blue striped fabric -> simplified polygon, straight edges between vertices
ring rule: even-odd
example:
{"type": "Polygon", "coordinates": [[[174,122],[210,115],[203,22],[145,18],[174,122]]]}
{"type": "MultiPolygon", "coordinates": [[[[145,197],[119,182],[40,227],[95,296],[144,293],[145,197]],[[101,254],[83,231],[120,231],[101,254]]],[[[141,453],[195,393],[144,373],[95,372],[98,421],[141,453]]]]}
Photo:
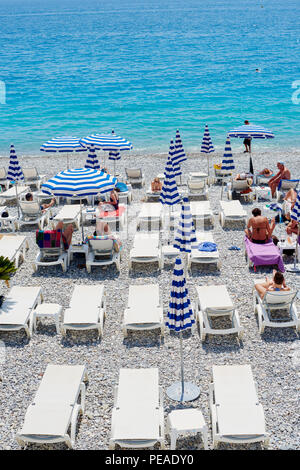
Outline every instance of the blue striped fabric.
{"type": "Polygon", "coordinates": [[[55,152],[62,153],[66,153],[79,152],[86,151],[86,149],[80,142],[80,138],[76,137],[63,136],[61,137],[54,138],[44,143],[40,148],[41,151],[51,153],[55,152]]]}
{"type": "Polygon", "coordinates": [[[99,193],[104,193],[112,190],[117,183],[117,179],[106,173],[88,168],[81,168],[77,169],[71,169],[63,171],[51,178],[45,183],[42,186],[42,190],[45,194],[68,197],[77,196],[82,196],[96,195],[99,193]]]}
{"type": "Polygon", "coordinates": [[[178,249],[182,252],[190,253],[192,250],[197,248],[197,243],[194,225],[190,209],[189,201],[187,197],[184,197],[182,201],[181,212],[179,226],[176,233],[175,240],[173,246],[178,249]]]}
{"type": "Polygon", "coordinates": [[[208,125],[205,125],[205,128],[202,142],[201,149],[201,153],[205,153],[207,154],[211,153],[215,151],[214,147],[212,143],[211,137],[209,132],[208,125]]]}
{"type": "Polygon", "coordinates": [[[178,332],[191,328],[195,321],[186,283],[182,262],[180,257],[178,257],[175,262],[174,273],[173,271],[172,287],[170,295],[169,309],[168,309],[166,325],[169,329],[178,332]]]}
{"type": "Polygon", "coordinates": [[[292,219],[300,223],[300,191],[298,191],[297,196],[296,202],[291,212],[291,219],[292,219]]]}
{"type": "Polygon", "coordinates": [[[117,161],[121,159],[121,155],[119,151],[111,151],[110,150],[108,159],[113,161],[117,161]]]}
{"type": "Polygon", "coordinates": [[[221,169],[224,170],[234,170],[235,168],[233,157],[232,153],[230,140],[228,136],[226,141],[225,148],[225,149],[223,157],[221,169]]]}
{"type": "Polygon", "coordinates": [[[8,170],[7,175],[7,180],[14,181],[24,181],[24,176],[15,151],[15,150],[13,143],[10,147],[10,157],[8,170]]]}
{"type": "Polygon", "coordinates": [[[254,125],[248,124],[250,125],[243,125],[233,129],[229,131],[228,135],[229,137],[244,138],[265,139],[267,139],[274,138],[274,134],[269,130],[264,128],[261,126],[254,125]]]}
{"type": "Polygon", "coordinates": [[[85,166],[85,168],[90,168],[96,170],[100,170],[100,165],[97,156],[96,151],[93,145],[91,145],[89,149],[89,154],[88,154],[85,166]]]}
{"type": "Polygon", "coordinates": [[[173,166],[172,161],[169,154],[164,173],[165,176],[160,196],[160,203],[167,205],[174,205],[180,202],[181,199],[178,190],[175,178],[173,166]]]}
{"type": "Polygon", "coordinates": [[[93,134],[84,138],[82,138],[80,142],[86,147],[88,147],[92,144],[94,145],[96,150],[113,151],[117,151],[132,150],[132,144],[127,140],[123,138],[112,133],[113,134],[93,134]]]}
{"type": "Polygon", "coordinates": [[[175,163],[180,165],[182,162],[187,160],[186,154],[185,153],[180,135],[179,130],[176,131],[175,144],[175,152],[173,158],[173,165],[175,161],[175,163]]]}
{"type": "Polygon", "coordinates": [[[172,162],[173,168],[173,172],[175,177],[179,176],[182,174],[180,166],[178,162],[176,162],[176,158],[175,147],[173,140],[171,140],[170,143],[169,152],[169,156],[172,162]]]}

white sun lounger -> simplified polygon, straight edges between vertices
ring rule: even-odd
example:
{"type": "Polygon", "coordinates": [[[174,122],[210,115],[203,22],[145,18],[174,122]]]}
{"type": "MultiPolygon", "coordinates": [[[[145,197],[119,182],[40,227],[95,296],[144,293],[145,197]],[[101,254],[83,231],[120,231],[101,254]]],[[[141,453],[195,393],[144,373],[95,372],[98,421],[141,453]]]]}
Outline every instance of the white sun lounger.
{"type": "Polygon", "coordinates": [[[213,227],[214,223],[214,220],[213,213],[210,206],[210,202],[208,201],[191,201],[190,204],[191,213],[195,224],[195,229],[199,224],[210,223],[213,227]]]}
{"type": "Polygon", "coordinates": [[[126,337],[128,330],[151,330],[160,328],[162,337],[164,333],[164,328],[163,309],[161,304],[158,284],[151,285],[134,285],[129,286],[129,295],[127,307],[124,312],[123,329],[124,337],[126,337]]]}
{"type": "Polygon", "coordinates": [[[141,168],[125,168],[127,182],[133,185],[142,185],[142,187],[145,183],[145,179],[143,174],[141,168]]]}
{"type": "Polygon", "coordinates": [[[32,335],[34,324],[34,320],[33,313],[35,308],[42,300],[42,293],[40,287],[27,287],[13,286],[9,292],[0,308],[0,331],[15,331],[24,329],[29,339],[32,335]]]}
{"type": "Polygon", "coordinates": [[[196,310],[196,318],[199,323],[201,341],[205,340],[207,334],[218,335],[234,334],[237,333],[239,339],[241,338],[243,329],[241,325],[238,312],[234,306],[225,285],[217,285],[213,286],[196,286],[197,298],[195,312],[196,310]],[[219,329],[211,327],[210,317],[218,317],[220,316],[227,316],[231,319],[232,327],[219,329]]]}
{"type": "Polygon", "coordinates": [[[195,197],[204,197],[207,201],[208,197],[208,191],[207,184],[205,179],[199,180],[192,179],[187,181],[187,185],[188,191],[187,196],[188,198],[195,197]]]}
{"type": "Polygon", "coordinates": [[[64,205],[62,208],[54,218],[52,224],[54,230],[56,226],[59,221],[63,221],[63,225],[72,223],[76,226],[79,231],[80,227],[80,204],[71,204],[69,205],[64,205]]]}
{"type": "Polygon", "coordinates": [[[104,285],[75,285],[69,307],[65,310],[61,327],[62,334],[65,335],[67,330],[83,330],[98,329],[98,337],[103,336],[103,327],[106,308],[104,285]]]}
{"type": "Polygon", "coordinates": [[[161,192],[162,191],[152,191],[151,186],[150,184],[148,191],[147,189],[146,193],[146,197],[147,201],[149,199],[154,199],[158,201],[159,201],[160,196],[161,192]]]}
{"type": "Polygon", "coordinates": [[[174,261],[180,254],[180,250],[174,247],[172,243],[168,244],[170,245],[163,245],[161,248],[161,264],[162,270],[164,267],[164,265],[167,259],[169,261],[174,261]]]}
{"type": "Polygon", "coordinates": [[[49,222],[49,218],[51,214],[51,208],[49,208],[44,211],[42,211],[38,202],[30,201],[20,201],[21,216],[18,222],[20,227],[23,225],[33,225],[37,224],[41,231],[49,222]]]}
{"type": "Polygon", "coordinates": [[[130,251],[129,267],[129,271],[130,271],[134,262],[139,263],[153,263],[158,262],[159,269],[162,269],[161,254],[161,250],[159,238],[159,233],[136,233],[133,247],[130,251]]]}
{"type": "Polygon", "coordinates": [[[89,274],[92,266],[105,266],[115,264],[118,271],[120,271],[121,253],[114,250],[114,243],[112,239],[88,239],[88,253],[86,259],[86,269],[89,274]]]}
{"type": "MultiPolygon", "coordinates": [[[[296,300],[298,292],[297,290],[283,291],[274,291],[266,292],[262,300],[255,288],[253,290],[254,311],[258,316],[259,331],[262,335],[264,333],[265,327],[280,328],[295,327],[296,332],[300,331],[300,320],[298,314],[296,303],[296,300]],[[285,319],[272,317],[272,311],[279,310],[287,312],[287,316],[285,319]]],[[[255,284],[265,282],[265,279],[259,279],[254,281],[255,284]]]]}
{"type": "Polygon", "coordinates": [[[109,446],[110,449],[114,449],[116,444],[126,448],[145,448],[152,447],[158,442],[163,450],[164,448],[164,422],[162,390],[159,386],[159,376],[157,368],[141,369],[120,369],[119,384],[115,389],[114,394],[114,407],[112,413],[112,417],[111,436],[109,446]]]}
{"type": "MultiPolygon", "coordinates": [[[[16,188],[14,184],[12,187],[3,192],[0,192],[0,199],[1,203],[4,203],[6,201],[11,201],[17,199],[16,192],[16,188]]],[[[22,195],[28,192],[30,192],[30,187],[29,187],[25,185],[18,184],[17,187],[17,192],[18,198],[22,195]]]]}
{"type": "Polygon", "coordinates": [[[51,444],[63,442],[70,448],[74,447],[75,441],[76,428],[79,415],[84,413],[86,387],[84,382],[88,380],[86,368],[82,365],[56,365],[50,364],[47,367],[33,401],[29,406],[27,410],[22,428],[16,435],[16,439],[19,445],[23,447],[28,443],[45,444],[51,444]]]}
{"type": "Polygon", "coordinates": [[[210,385],[210,406],[212,422],[213,440],[213,448],[216,448],[220,442],[239,444],[258,442],[263,442],[266,447],[269,441],[269,436],[266,431],[263,407],[259,402],[256,386],[253,377],[250,365],[229,365],[225,366],[213,366],[212,370],[213,374],[213,381],[210,385]]]}
{"type": "Polygon", "coordinates": [[[18,224],[18,220],[17,216],[14,216],[2,217],[2,214],[8,210],[7,207],[8,206],[0,206],[0,229],[3,230],[5,229],[15,232],[16,229],[17,231],[19,226],[18,224]]]}
{"type": "Polygon", "coordinates": [[[159,228],[160,227],[162,223],[163,213],[163,208],[161,204],[153,203],[145,203],[144,205],[143,203],[141,210],[138,215],[137,218],[137,222],[136,229],[138,229],[142,223],[154,224],[158,224],[159,228]]]}
{"type": "Polygon", "coordinates": [[[300,181],[299,179],[291,180],[283,179],[281,183],[281,185],[280,190],[276,189],[275,195],[277,202],[280,202],[281,198],[285,196],[283,195],[291,189],[295,189],[293,190],[298,191],[298,188],[297,190],[300,181]]]}
{"type": "Polygon", "coordinates": [[[1,236],[0,243],[0,256],[8,257],[10,261],[14,261],[16,267],[19,267],[20,260],[25,260],[26,250],[29,246],[28,240],[26,236],[17,235],[13,234],[8,234],[10,235],[5,235],[1,236]]]}
{"type": "Polygon", "coordinates": [[[229,187],[227,195],[229,200],[232,200],[232,195],[234,191],[240,195],[241,195],[241,192],[247,190],[249,187],[247,181],[247,179],[239,180],[232,179],[230,183],[229,182],[229,187]]]}
{"type": "Polygon", "coordinates": [[[227,221],[228,222],[233,222],[240,221],[244,223],[245,226],[247,218],[247,213],[243,208],[240,202],[241,201],[236,200],[230,201],[224,201],[220,200],[220,204],[221,208],[220,213],[220,222],[222,227],[224,227],[227,221]]]}
{"type": "MultiPolygon", "coordinates": [[[[201,251],[197,249],[192,249],[191,253],[188,256],[188,269],[192,269],[192,264],[216,264],[218,269],[220,269],[219,253],[218,248],[216,251],[210,252],[201,251]]],[[[209,242],[214,243],[213,234],[210,232],[207,231],[203,232],[196,232],[197,244],[197,248],[200,243],[209,242]]]]}
{"type": "Polygon", "coordinates": [[[6,167],[1,167],[0,170],[0,186],[4,186],[6,190],[9,188],[10,181],[8,180],[7,179],[7,172],[5,168],[6,167]]]}
{"type": "Polygon", "coordinates": [[[25,184],[27,184],[31,186],[34,186],[39,190],[44,181],[46,177],[46,175],[39,175],[37,169],[34,167],[30,168],[22,168],[25,184]]]}

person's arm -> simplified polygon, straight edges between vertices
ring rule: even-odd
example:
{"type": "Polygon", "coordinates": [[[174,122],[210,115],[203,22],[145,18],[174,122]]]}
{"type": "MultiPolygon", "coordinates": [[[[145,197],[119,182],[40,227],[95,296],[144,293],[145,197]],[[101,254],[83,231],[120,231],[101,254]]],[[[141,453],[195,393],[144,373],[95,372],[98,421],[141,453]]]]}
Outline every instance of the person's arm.
{"type": "Polygon", "coordinates": [[[281,176],[281,171],[280,171],[268,181],[270,182],[268,183],[271,183],[275,181],[279,178],[280,180],[281,176]]]}
{"type": "Polygon", "coordinates": [[[266,231],[268,240],[270,238],[271,238],[272,233],[273,229],[272,231],[271,228],[269,224],[269,222],[267,218],[265,218],[266,224],[266,231]]]}

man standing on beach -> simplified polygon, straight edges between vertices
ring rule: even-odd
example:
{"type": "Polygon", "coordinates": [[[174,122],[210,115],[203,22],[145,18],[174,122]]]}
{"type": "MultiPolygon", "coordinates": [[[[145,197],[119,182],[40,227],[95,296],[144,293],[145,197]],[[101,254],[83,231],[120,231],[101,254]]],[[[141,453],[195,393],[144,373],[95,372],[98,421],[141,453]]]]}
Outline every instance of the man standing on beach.
{"type": "Polygon", "coordinates": [[[272,196],[273,198],[275,195],[276,189],[282,179],[288,179],[288,181],[291,177],[290,171],[286,168],[283,162],[278,162],[277,165],[278,170],[279,168],[279,172],[273,177],[269,180],[268,184],[271,190],[272,196]]]}
{"type": "MultiPolygon", "coordinates": [[[[250,152],[251,154],[251,137],[247,137],[249,138],[245,138],[243,142],[245,146],[245,150],[244,153],[248,153],[250,152]]],[[[245,125],[249,125],[250,124],[248,120],[245,120],[244,123],[245,125]]]]}

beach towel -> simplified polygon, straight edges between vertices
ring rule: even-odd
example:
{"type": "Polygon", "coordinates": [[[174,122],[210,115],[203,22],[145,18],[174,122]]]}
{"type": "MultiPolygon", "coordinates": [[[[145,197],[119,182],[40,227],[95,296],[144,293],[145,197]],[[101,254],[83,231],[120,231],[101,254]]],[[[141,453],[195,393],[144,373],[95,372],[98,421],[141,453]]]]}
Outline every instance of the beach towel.
{"type": "Polygon", "coordinates": [[[98,236],[93,235],[87,236],[85,240],[85,243],[88,243],[89,240],[109,240],[107,239],[113,240],[113,247],[115,252],[117,252],[121,251],[122,247],[122,243],[116,236],[112,234],[107,234],[109,235],[96,235],[98,236]]]}
{"type": "Polygon", "coordinates": [[[125,212],[126,208],[122,206],[117,209],[119,210],[108,211],[110,212],[105,211],[101,211],[99,215],[100,218],[104,218],[108,216],[111,217],[116,217],[116,218],[120,216],[125,212]]]}
{"type": "Polygon", "coordinates": [[[198,249],[199,251],[210,252],[217,251],[217,245],[215,243],[211,242],[203,242],[198,245],[198,249]]]}
{"type": "Polygon", "coordinates": [[[61,230],[36,230],[36,242],[40,249],[41,248],[59,248],[61,245],[62,234],[61,230]]]}
{"type": "Polygon", "coordinates": [[[278,265],[278,269],[282,272],[286,271],[285,270],[284,265],[279,249],[273,242],[271,238],[267,243],[263,244],[258,244],[252,243],[246,236],[244,241],[248,257],[251,261],[253,263],[254,267],[258,266],[273,265],[278,265]]]}

